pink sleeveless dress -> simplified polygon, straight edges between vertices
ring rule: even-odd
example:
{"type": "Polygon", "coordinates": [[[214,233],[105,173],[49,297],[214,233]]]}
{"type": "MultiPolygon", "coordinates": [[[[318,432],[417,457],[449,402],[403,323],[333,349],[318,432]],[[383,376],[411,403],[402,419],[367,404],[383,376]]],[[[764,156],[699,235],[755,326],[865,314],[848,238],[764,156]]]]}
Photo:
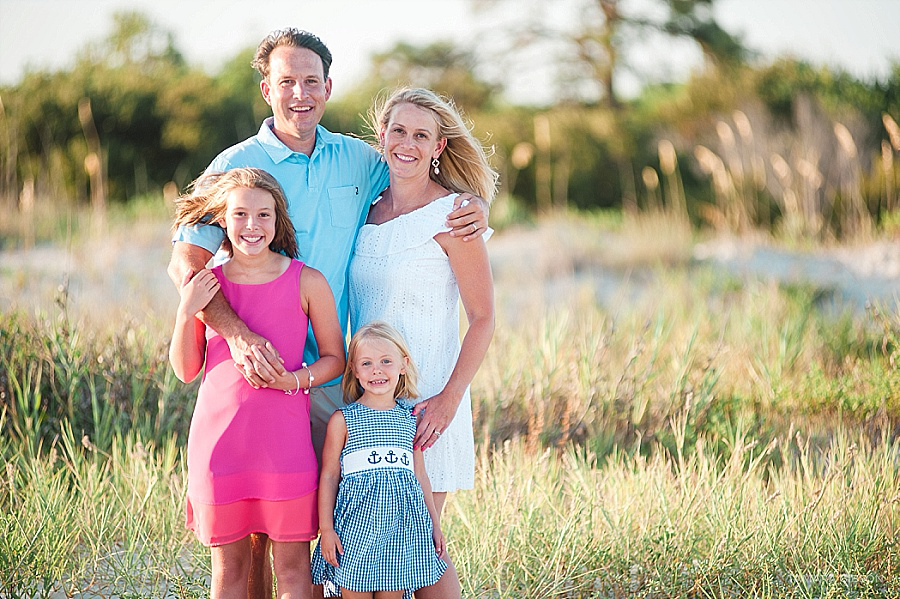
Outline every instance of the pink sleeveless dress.
{"type": "MultiPolygon", "coordinates": [[[[204,545],[217,546],[240,540],[254,532],[261,532],[280,542],[308,541],[316,538],[318,527],[316,496],[318,468],[311,441],[309,394],[286,395],[282,390],[252,388],[236,369],[225,339],[208,327],[205,369],[191,423],[187,449],[188,463],[187,525],[204,545]]],[[[230,305],[251,330],[270,340],[285,361],[284,367],[291,372],[301,368],[309,321],[302,309],[299,284],[303,263],[293,260],[287,270],[272,282],[256,285],[233,284],[225,277],[220,266],[213,270],[230,305]]]]}

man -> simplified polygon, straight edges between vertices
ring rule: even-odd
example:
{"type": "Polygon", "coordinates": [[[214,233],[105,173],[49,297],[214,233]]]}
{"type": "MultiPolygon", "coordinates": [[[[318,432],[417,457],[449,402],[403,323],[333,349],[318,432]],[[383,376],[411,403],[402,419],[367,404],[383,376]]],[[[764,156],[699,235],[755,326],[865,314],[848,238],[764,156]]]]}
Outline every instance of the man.
{"type": "MultiPolygon", "coordinates": [[[[272,174],[284,188],[302,259],[321,272],[332,288],[345,337],[349,313],[347,271],[357,232],[365,221],[371,203],[388,184],[388,169],[375,150],[359,139],[329,132],[319,124],[333,86],[328,74],[332,59],[330,51],[316,35],[292,28],[270,33],[258,47],[253,64],[262,77],[260,89],[273,114],[262,125],[258,134],[222,152],[209,166],[206,172],[220,172],[239,167],[257,167],[272,174]]],[[[201,313],[203,321],[227,340],[235,363],[252,386],[263,386],[284,370],[278,356],[267,340],[254,333],[235,315],[220,291],[201,313]]],[[[217,226],[182,228],[176,233],[168,273],[177,286],[187,273],[202,271],[220,245],[225,233],[217,226]]],[[[313,447],[319,460],[329,417],[343,403],[338,378],[310,390],[313,447]]],[[[466,194],[457,199],[456,209],[447,216],[452,235],[470,239],[479,237],[487,228],[486,202],[466,194]],[[467,199],[475,200],[459,207],[467,199]]],[[[318,358],[315,339],[309,334],[303,361],[310,364],[318,358]]]]}

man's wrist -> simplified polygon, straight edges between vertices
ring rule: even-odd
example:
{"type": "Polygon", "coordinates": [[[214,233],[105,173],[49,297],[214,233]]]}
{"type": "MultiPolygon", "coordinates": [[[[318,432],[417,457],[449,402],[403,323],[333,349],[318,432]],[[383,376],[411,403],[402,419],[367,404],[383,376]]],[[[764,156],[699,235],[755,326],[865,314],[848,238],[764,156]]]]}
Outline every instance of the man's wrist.
{"type": "MultiPolygon", "coordinates": [[[[249,342],[247,338],[251,332],[249,328],[239,319],[235,318],[230,323],[223,323],[222,330],[216,330],[226,341],[231,346],[235,342],[243,342],[249,345],[249,342]]],[[[210,325],[215,329],[215,325],[210,325]]]]}

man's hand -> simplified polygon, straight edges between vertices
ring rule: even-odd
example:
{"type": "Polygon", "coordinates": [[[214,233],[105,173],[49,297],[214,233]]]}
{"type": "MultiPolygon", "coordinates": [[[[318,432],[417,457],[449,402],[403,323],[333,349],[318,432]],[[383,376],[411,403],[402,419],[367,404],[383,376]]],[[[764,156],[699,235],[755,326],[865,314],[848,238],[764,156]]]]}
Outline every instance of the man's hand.
{"type": "Polygon", "coordinates": [[[275,382],[277,376],[285,376],[287,372],[283,365],[283,361],[277,351],[268,340],[254,333],[248,331],[225,340],[228,344],[235,366],[253,388],[267,387],[275,382]]]}
{"type": "Polygon", "coordinates": [[[489,206],[487,202],[481,198],[468,193],[457,195],[454,201],[454,210],[447,216],[446,225],[452,228],[449,234],[454,237],[462,236],[464,242],[476,239],[486,232],[488,226],[489,206]]]}

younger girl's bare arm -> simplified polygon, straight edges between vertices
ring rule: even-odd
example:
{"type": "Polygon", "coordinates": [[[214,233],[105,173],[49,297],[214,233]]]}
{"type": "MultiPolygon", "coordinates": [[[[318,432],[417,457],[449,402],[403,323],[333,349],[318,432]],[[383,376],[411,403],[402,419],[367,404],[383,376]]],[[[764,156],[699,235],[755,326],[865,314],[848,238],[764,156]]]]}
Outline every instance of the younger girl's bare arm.
{"type": "Polygon", "coordinates": [[[429,478],[425,469],[423,454],[421,450],[413,450],[414,469],[416,477],[423,491],[426,507],[431,517],[433,528],[433,539],[437,555],[442,556],[446,549],[446,540],[443,534],[440,526],[439,517],[433,498],[433,494],[429,478]]]}
{"type": "Polygon", "coordinates": [[[334,511],[338,489],[341,478],[340,455],[347,441],[347,426],[342,412],[338,411],[331,416],[326,431],[326,436],[323,448],[322,461],[318,493],[319,524],[321,535],[319,542],[323,558],[334,567],[338,567],[337,555],[344,552],[341,542],[334,528],[334,511]]]}

